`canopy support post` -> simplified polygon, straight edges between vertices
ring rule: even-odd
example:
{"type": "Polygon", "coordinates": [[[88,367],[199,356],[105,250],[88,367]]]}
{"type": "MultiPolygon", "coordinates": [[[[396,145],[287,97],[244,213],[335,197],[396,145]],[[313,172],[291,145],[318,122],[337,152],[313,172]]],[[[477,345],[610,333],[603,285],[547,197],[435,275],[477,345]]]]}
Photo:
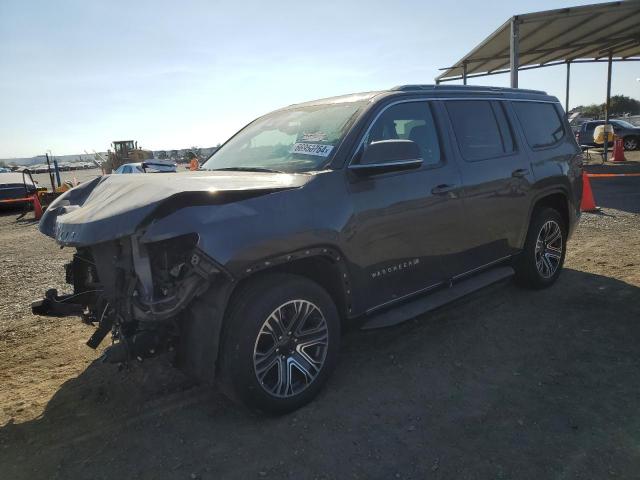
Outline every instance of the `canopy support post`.
{"type": "Polygon", "coordinates": [[[603,163],[607,160],[608,156],[608,133],[606,132],[607,126],[609,123],[609,118],[611,90],[612,66],[612,53],[610,50],[608,57],[607,80],[607,88],[605,108],[605,133],[604,154],[603,163]]]}
{"type": "Polygon", "coordinates": [[[571,61],[569,60],[566,64],[567,69],[566,70],[566,85],[565,106],[565,112],[568,117],[569,111],[569,107],[570,85],[570,71],[571,61]]]}
{"type": "Polygon", "coordinates": [[[510,24],[511,28],[510,41],[510,86],[513,88],[518,88],[519,51],[519,21],[517,16],[513,16],[510,24]]]}
{"type": "Polygon", "coordinates": [[[463,85],[467,85],[467,63],[465,60],[462,65],[463,70],[462,75],[463,85]]]}

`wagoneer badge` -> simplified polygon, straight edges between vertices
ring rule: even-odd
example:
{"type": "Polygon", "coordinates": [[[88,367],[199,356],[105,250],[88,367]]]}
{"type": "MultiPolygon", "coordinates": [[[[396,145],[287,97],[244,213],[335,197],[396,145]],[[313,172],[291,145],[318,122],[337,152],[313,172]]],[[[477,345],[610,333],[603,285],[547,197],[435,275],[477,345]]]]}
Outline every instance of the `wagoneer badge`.
{"type": "Polygon", "coordinates": [[[420,260],[419,258],[414,258],[414,259],[398,263],[394,265],[388,266],[378,270],[371,273],[371,278],[377,278],[409,268],[413,267],[419,264],[420,260]]]}

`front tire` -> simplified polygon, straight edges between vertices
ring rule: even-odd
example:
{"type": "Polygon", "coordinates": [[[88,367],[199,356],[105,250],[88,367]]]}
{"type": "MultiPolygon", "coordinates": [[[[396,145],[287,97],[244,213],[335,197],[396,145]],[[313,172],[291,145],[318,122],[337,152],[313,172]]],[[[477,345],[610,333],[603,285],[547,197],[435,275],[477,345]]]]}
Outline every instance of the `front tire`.
{"type": "Polygon", "coordinates": [[[339,349],[340,325],[338,313],[334,303],[325,290],[315,283],[301,276],[285,274],[269,274],[248,283],[235,295],[225,320],[225,333],[221,352],[220,375],[226,391],[249,407],[274,413],[285,413],[299,408],[309,402],[317,395],[336,364],[339,349]]]}
{"type": "Polygon", "coordinates": [[[559,212],[552,208],[542,208],[534,211],[523,250],[519,255],[514,263],[514,267],[516,274],[515,279],[518,284],[525,287],[537,289],[545,288],[553,284],[559,276],[563,266],[566,250],[567,228],[565,222],[559,212]]]}

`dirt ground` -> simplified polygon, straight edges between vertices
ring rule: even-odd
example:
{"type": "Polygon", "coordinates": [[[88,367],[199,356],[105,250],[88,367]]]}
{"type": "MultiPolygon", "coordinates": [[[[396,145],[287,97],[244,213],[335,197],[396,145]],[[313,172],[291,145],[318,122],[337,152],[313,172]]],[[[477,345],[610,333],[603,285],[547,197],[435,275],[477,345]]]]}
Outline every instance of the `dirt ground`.
{"type": "Polygon", "coordinates": [[[565,269],[556,285],[544,291],[525,291],[508,282],[487,288],[468,298],[394,328],[374,331],[351,331],[344,338],[339,366],[318,399],[299,411],[279,418],[257,416],[228,402],[219,392],[195,385],[169,366],[169,358],[158,358],[124,370],[96,361],[100,354],[83,345],[94,329],[75,318],[60,319],[33,317],[28,304],[50,286],[64,290],[62,266],[73,253],[39,234],[33,221],[15,222],[15,212],[0,215],[0,475],[6,479],[75,478],[213,479],[222,478],[400,478],[513,479],[638,478],[640,460],[640,178],[593,180],[597,202],[604,207],[601,214],[586,214],[570,243],[565,269]]]}

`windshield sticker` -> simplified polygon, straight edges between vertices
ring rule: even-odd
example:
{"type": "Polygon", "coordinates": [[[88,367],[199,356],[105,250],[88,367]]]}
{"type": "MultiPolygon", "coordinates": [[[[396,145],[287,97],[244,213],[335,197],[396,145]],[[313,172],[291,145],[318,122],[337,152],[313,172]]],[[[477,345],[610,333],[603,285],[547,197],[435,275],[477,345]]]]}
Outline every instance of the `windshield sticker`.
{"type": "Polygon", "coordinates": [[[328,138],[327,137],[326,133],[319,131],[315,131],[317,132],[307,132],[303,133],[302,137],[302,141],[307,142],[320,142],[324,141],[328,138]]]}
{"type": "Polygon", "coordinates": [[[296,154],[315,155],[313,156],[327,157],[331,152],[334,146],[330,145],[326,145],[310,143],[295,143],[292,148],[291,153],[296,154]]]}

